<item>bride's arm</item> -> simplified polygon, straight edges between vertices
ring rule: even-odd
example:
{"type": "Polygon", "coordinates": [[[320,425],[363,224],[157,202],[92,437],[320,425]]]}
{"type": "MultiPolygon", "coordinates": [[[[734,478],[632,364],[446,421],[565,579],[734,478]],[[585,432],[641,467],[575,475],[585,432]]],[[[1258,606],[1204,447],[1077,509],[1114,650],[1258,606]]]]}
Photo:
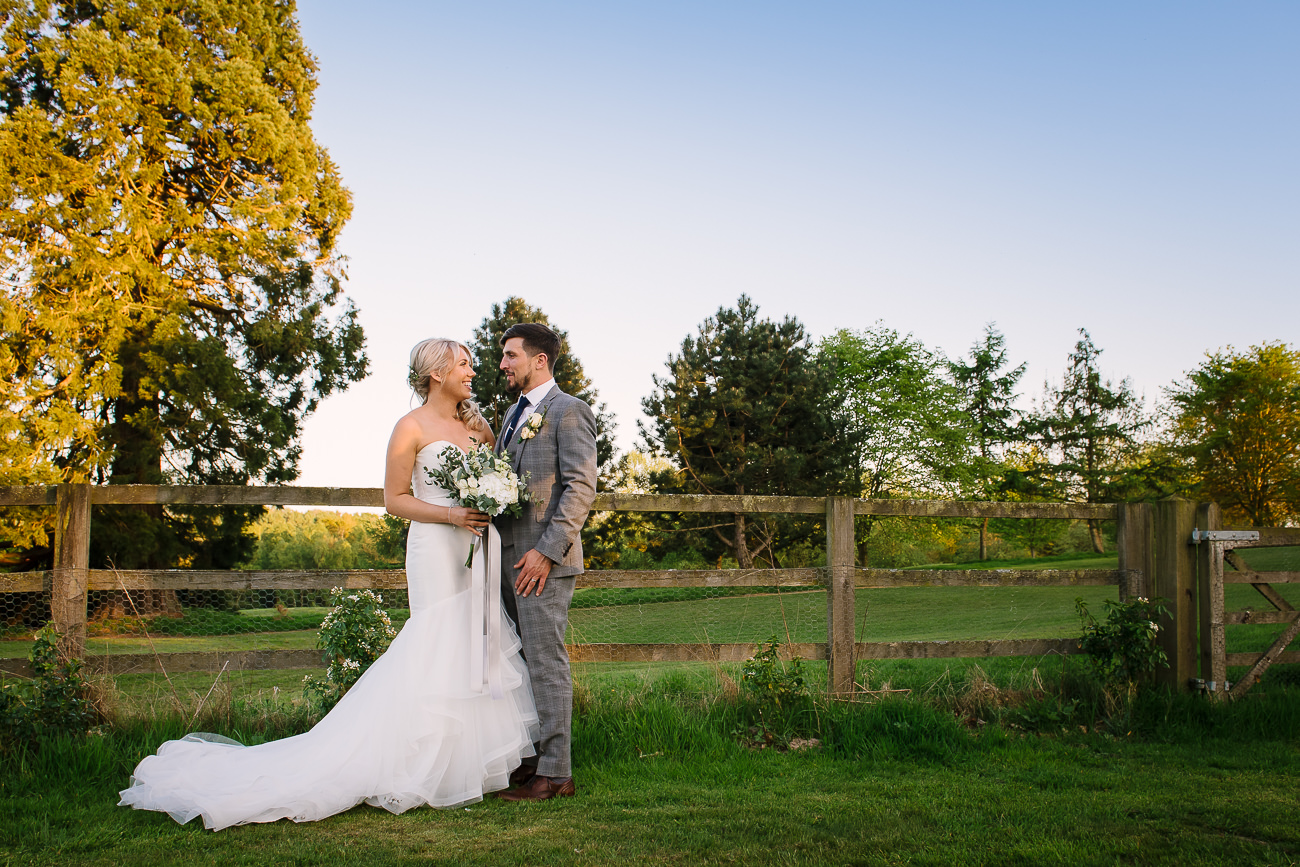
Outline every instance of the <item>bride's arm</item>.
{"type": "Polygon", "coordinates": [[[486,515],[465,507],[437,505],[420,500],[411,494],[411,481],[422,432],[417,423],[408,417],[404,417],[396,425],[389,441],[385,466],[384,501],[386,511],[395,516],[423,523],[450,523],[475,531],[486,523],[486,515]]]}
{"type": "Polygon", "coordinates": [[[496,437],[491,428],[480,413],[479,417],[482,427],[472,428],[469,429],[469,434],[472,440],[485,445],[489,448],[495,450],[496,442],[496,437]]]}

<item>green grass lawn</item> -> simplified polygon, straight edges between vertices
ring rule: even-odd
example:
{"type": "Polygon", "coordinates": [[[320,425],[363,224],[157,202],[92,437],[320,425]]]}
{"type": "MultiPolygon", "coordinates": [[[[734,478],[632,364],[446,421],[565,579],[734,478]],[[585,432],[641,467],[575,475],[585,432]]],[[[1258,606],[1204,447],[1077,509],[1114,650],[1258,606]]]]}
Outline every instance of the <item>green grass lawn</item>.
{"type": "Polygon", "coordinates": [[[859,760],[771,753],[737,755],[703,762],[683,755],[623,759],[582,767],[578,798],[534,805],[513,805],[494,800],[452,811],[419,810],[397,817],[366,806],[312,825],[278,823],[207,832],[195,823],[182,828],[163,815],[138,813],[114,805],[117,780],[98,778],[100,787],[55,788],[38,801],[30,788],[0,800],[0,857],[9,865],[404,865],[408,864],[519,865],[737,864],[774,865],[894,864],[1159,865],[1290,864],[1300,853],[1292,775],[1300,771],[1300,753],[1294,745],[1275,744],[1268,760],[1244,747],[1217,750],[1207,761],[1200,745],[1137,745],[1082,739],[1078,741],[1007,744],[947,763],[906,758],[859,760]]]}
{"type": "MultiPolygon", "coordinates": [[[[909,864],[1281,865],[1300,862],[1295,783],[1300,771],[1300,666],[1274,666],[1246,700],[1216,705],[1198,696],[1150,694],[1127,716],[1107,719],[1084,691],[1086,659],[1051,655],[1031,658],[859,660],[856,680],[873,689],[907,690],[876,702],[818,702],[791,722],[822,745],[805,753],[755,750],[742,743],[756,717],[744,698],[739,664],[587,663],[574,665],[577,799],[516,806],[493,799],[456,810],[419,809],[398,817],[365,806],[317,823],[256,825],[213,833],[114,805],[132,767],[165,740],[198,728],[254,743],[303,731],[316,717],[302,699],[302,670],[121,676],[99,683],[119,724],[76,744],[48,744],[41,753],[0,753],[0,865],[346,865],[909,864]]],[[[1100,618],[1113,588],[894,588],[857,591],[858,638],[863,641],[1074,636],[1080,631],[1073,600],[1081,595],[1100,618]]],[[[573,609],[572,636],[583,642],[825,640],[825,593],[802,591],[705,598],[640,597],[573,609]]],[[[320,618],[318,611],[197,614],[191,622],[226,634],[185,636],[181,620],[152,640],[159,651],[315,646],[315,632],[296,619],[320,618]]],[[[1263,649],[1282,627],[1229,627],[1230,650],[1263,649]]],[[[93,637],[90,652],[150,652],[143,636],[93,637]]],[[[1250,586],[1229,585],[1228,609],[1268,606],[1250,586]]],[[[1031,568],[1115,568],[1099,558],[1021,562],[1031,568]]],[[[804,670],[812,695],[825,694],[826,665],[807,661],[804,670]]],[[[26,642],[3,642],[0,655],[26,654],[26,642]]],[[[1278,585],[1284,597],[1300,607],[1300,586],[1278,585]]]]}
{"type": "MultiPolygon", "coordinates": [[[[514,806],[494,799],[454,810],[419,809],[398,817],[364,806],[314,824],[283,822],[207,832],[196,822],[180,827],[167,816],[114,806],[135,762],[187,728],[181,721],[123,727],[75,746],[50,745],[43,754],[0,760],[0,865],[396,864],[535,865],[720,864],[1026,864],[1245,865],[1292,864],[1300,857],[1300,827],[1294,820],[1296,775],[1300,773],[1300,691],[1271,687],[1247,702],[1215,706],[1198,697],[1150,695],[1135,709],[1130,733],[1110,734],[1073,723],[1033,734],[1011,723],[968,728],[929,698],[851,704],[822,702],[802,722],[820,736],[822,746],[803,753],[749,749],[736,734],[752,716],[743,701],[723,699],[725,678],[711,666],[631,667],[614,665],[580,670],[574,745],[578,798],[514,806]]],[[[253,731],[209,713],[201,727],[253,742],[285,731],[253,731]]],[[[949,682],[954,696],[970,688],[960,677],[949,682]]],[[[934,675],[937,660],[920,660],[934,675]]]]}

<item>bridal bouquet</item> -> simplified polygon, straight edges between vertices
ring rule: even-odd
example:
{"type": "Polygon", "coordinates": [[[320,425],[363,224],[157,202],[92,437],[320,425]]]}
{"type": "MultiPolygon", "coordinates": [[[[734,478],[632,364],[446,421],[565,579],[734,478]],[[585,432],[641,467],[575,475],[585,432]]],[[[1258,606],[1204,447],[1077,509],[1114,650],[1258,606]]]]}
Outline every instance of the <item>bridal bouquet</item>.
{"type": "MultiPolygon", "coordinates": [[[[436,484],[453,494],[459,505],[475,509],[494,517],[503,514],[518,518],[529,497],[526,487],[527,474],[522,478],[514,472],[507,458],[495,454],[486,444],[476,444],[467,453],[452,444],[442,451],[440,464],[437,468],[426,467],[425,471],[429,478],[427,484],[436,484]]],[[[472,561],[473,543],[466,564],[472,561]]]]}

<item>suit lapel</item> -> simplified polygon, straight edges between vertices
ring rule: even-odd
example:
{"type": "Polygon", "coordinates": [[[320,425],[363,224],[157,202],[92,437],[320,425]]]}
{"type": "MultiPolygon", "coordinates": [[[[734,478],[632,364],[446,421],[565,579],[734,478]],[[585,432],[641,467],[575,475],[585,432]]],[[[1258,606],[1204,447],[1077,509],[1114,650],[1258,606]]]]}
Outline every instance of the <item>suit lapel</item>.
{"type": "MultiPolygon", "coordinates": [[[[522,422],[516,426],[516,430],[511,437],[512,442],[506,444],[507,449],[511,449],[512,465],[516,473],[520,472],[524,451],[532,438],[517,442],[522,425],[522,422]]],[[[551,404],[561,392],[558,385],[550,390],[537,407],[531,408],[530,412],[536,412],[543,413],[544,418],[542,427],[544,431],[547,424],[545,419],[551,404]]],[[[542,435],[542,431],[538,431],[538,435],[542,435]]]]}

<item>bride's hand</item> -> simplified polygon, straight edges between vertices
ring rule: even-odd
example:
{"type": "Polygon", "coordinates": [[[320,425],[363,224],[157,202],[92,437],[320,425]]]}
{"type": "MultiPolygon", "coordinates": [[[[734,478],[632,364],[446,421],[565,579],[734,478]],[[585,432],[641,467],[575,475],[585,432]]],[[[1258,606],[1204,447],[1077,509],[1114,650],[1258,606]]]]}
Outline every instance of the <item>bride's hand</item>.
{"type": "Polygon", "coordinates": [[[489,523],[490,516],[485,513],[466,507],[450,507],[449,514],[449,523],[468,529],[476,535],[481,535],[482,531],[489,523]]]}

